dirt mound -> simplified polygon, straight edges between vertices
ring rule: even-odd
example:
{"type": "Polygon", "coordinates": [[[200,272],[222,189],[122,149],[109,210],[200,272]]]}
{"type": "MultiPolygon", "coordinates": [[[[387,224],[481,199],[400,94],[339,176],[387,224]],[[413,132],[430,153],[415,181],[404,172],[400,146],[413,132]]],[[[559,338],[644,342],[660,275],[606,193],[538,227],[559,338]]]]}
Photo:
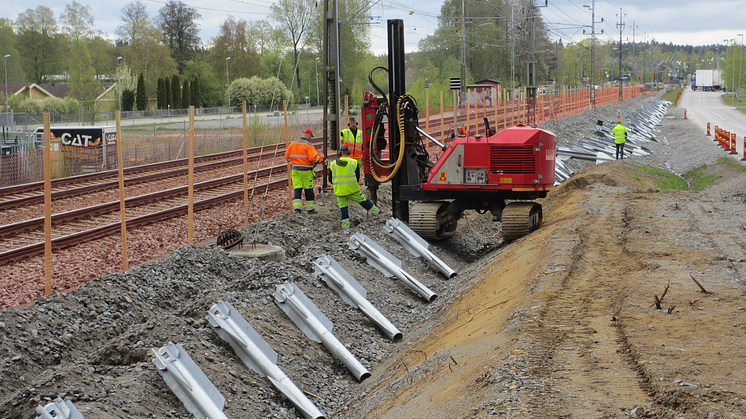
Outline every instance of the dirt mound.
{"type": "Polygon", "coordinates": [[[636,164],[624,161],[586,169],[572,181],[554,190],[545,201],[545,222],[542,228],[482,259],[477,268],[483,277],[445,312],[442,324],[382,364],[378,374],[365,384],[365,397],[355,403],[346,417],[413,418],[512,416],[538,418],[560,417],[657,418],[745,417],[743,368],[738,360],[746,354],[741,318],[746,229],[717,222],[726,214],[742,220],[746,211],[739,202],[702,200],[700,193],[658,190],[655,186],[662,176],[641,170],[636,164]]]}

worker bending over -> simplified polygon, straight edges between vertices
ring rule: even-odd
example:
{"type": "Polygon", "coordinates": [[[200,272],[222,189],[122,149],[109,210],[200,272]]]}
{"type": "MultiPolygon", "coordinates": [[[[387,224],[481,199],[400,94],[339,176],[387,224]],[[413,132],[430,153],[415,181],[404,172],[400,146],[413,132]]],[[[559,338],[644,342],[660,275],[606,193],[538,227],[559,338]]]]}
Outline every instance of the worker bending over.
{"type": "Polygon", "coordinates": [[[328,173],[328,179],[333,185],[333,189],[336,196],[341,215],[342,229],[349,229],[351,225],[348,208],[349,200],[357,202],[364,208],[372,214],[377,215],[381,214],[381,210],[362,194],[358,183],[359,179],[359,168],[358,161],[349,157],[351,151],[348,147],[343,145],[340,148],[338,157],[330,163],[328,173]]]}
{"type": "Polygon", "coordinates": [[[315,173],[314,169],[316,165],[324,160],[317,152],[315,148],[310,141],[313,135],[311,129],[306,128],[301,135],[301,138],[291,143],[286,150],[285,155],[286,160],[291,164],[291,172],[292,186],[294,190],[293,203],[292,203],[294,213],[301,213],[303,204],[302,199],[302,191],[305,190],[306,207],[307,213],[312,214],[318,213],[314,207],[315,195],[313,189],[313,180],[315,173]]]}
{"type": "Polygon", "coordinates": [[[624,151],[624,145],[626,141],[627,137],[627,129],[621,123],[621,118],[619,118],[617,125],[613,128],[612,132],[615,138],[616,152],[616,159],[623,159],[624,151]]]}

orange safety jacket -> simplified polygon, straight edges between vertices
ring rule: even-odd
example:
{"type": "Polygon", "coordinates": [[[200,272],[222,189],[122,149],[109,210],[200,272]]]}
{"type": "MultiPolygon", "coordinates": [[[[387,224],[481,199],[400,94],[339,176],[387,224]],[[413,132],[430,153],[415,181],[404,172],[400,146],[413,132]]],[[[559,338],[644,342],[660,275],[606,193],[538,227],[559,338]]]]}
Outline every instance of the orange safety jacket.
{"type": "Polygon", "coordinates": [[[324,161],[315,148],[307,139],[301,138],[289,144],[284,156],[291,164],[291,170],[306,171],[313,170],[315,164],[324,161]]]}

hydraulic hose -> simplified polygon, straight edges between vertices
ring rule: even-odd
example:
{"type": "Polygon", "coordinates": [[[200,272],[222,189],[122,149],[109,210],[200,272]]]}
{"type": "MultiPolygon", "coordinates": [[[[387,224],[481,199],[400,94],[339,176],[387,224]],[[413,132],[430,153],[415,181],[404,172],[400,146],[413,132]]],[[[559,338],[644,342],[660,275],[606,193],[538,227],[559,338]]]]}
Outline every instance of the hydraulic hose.
{"type": "MultiPolygon", "coordinates": [[[[406,141],[404,135],[405,120],[403,111],[405,98],[409,100],[409,96],[403,95],[397,100],[397,122],[400,136],[398,157],[395,163],[383,168],[389,168],[393,166],[391,173],[386,178],[382,178],[376,173],[374,161],[371,159],[371,173],[375,180],[380,183],[385,183],[391,180],[396,174],[401,166],[404,157],[406,141]]],[[[380,124],[378,124],[375,132],[375,136],[371,138],[370,144],[372,144],[375,138],[377,140],[377,135],[380,124]]],[[[375,153],[371,153],[371,155],[375,155],[375,153]]]]}

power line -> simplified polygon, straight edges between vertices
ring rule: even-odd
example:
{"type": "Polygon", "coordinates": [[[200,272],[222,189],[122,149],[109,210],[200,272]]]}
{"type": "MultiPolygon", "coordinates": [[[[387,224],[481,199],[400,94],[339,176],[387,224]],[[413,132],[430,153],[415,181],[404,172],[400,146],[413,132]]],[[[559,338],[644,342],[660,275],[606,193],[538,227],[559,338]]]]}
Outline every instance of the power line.
{"type": "MultiPolygon", "coordinates": [[[[231,14],[238,14],[259,15],[267,15],[267,12],[246,12],[234,10],[227,10],[221,9],[211,8],[196,6],[188,6],[191,8],[199,10],[215,11],[220,12],[225,12],[231,14]]],[[[161,0],[146,0],[154,3],[165,4],[169,3],[168,2],[161,0]]],[[[265,6],[258,6],[261,7],[267,7],[265,6]]]]}

